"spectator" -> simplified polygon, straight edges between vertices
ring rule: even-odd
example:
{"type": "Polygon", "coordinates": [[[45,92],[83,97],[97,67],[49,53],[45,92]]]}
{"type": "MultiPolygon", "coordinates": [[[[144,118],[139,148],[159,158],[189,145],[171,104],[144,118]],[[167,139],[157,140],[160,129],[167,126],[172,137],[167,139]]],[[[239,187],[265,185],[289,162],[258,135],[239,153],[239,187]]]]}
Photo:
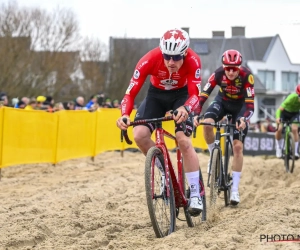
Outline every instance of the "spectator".
{"type": "Polygon", "coordinates": [[[69,101],[67,104],[67,109],[70,110],[75,110],[75,102],[73,101],[69,101]]]}
{"type": "Polygon", "coordinates": [[[120,108],[119,102],[116,98],[113,102],[113,108],[120,108]]]}
{"type": "Polygon", "coordinates": [[[30,102],[26,105],[25,110],[35,110],[37,105],[37,102],[35,98],[32,98],[28,101],[30,102]]]}
{"type": "Polygon", "coordinates": [[[53,112],[62,111],[60,110],[65,110],[64,106],[62,102],[59,102],[55,104],[53,110],[53,112]]]}
{"type": "Polygon", "coordinates": [[[80,96],[78,96],[75,101],[75,110],[82,110],[84,107],[84,97],[80,96]]]}
{"type": "Polygon", "coordinates": [[[108,99],[110,98],[106,99],[104,104],[103,107],[106,108],[112,108],[113,107],[110,99],[108,99]]]}
{"type": "Polygon", "coordinates": [[[90,101],[86,104],[85,108],[89,110],[93,107],[92,106],[97,103],[98,96],[96,95],[94,95],[90,97],[90,101]]]}
{"type": "Polygon", "coordinates": [[[36,105],[36,109],[41,110],[45,110],[44,105],[43,107],[43,103],[46,101],[46,97],[44,96],[38,96],[36,99],[37,103],[36,105]]]}
{"type": "Polygon", "coordinates": [[[274,127],[270,118],[267,118],[266,121],[266,128],[267,132],[276,132],[276,128],[274,127]]]}
{"type": "Polygon", "coordinates": [[[8,98],[6,94],[7,93],[2,92],[1,94],[0,92],[0,100],[3,106],[8,106],[8,102],[9,104],[8,99],[8,98]]]}
{"type": "Polygon", "coordinates": [[[19,109],[25,109],[26,105],[22,100],[20,101],[19,101],[17,105],[19,109]]]}

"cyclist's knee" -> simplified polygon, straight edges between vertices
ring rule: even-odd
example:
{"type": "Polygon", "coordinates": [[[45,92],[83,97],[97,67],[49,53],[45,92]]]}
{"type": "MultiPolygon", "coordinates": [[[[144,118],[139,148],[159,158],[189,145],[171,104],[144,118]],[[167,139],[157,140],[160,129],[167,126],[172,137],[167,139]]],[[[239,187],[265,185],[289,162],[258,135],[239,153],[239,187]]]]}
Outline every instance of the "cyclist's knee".
{"type": "MultiPolygon", "coordinates": [[[[204,132],[207,133],[213,133],[213,126],[208,125],[204,125],[204,132]]],[[[211,118],[207,118],[203,121],[206,123],[214,123],[214,120],[211,118]]]]}
{"type": "Polygon", "coordinates": [[[182,148],[189,148],[192,144],[191,145],[191,141],[183,132],[180,132],[176,133],[176,139],[181,149],[182,148]]]}
{"type": "Polygon", "coordinates": [[[141,144],[147,140],[150,140],[151,138],[151,134],[148,127],[144,126],[135,126],[133,130],[134,140],[138,145],[141,144]]]}
{"type": "Polygon", "coordinates": [[[234,155],[239,156],[243,155],[243,144],[242,142],[238,140],[234,140],[233,147],[233,153],[234,155]]]}

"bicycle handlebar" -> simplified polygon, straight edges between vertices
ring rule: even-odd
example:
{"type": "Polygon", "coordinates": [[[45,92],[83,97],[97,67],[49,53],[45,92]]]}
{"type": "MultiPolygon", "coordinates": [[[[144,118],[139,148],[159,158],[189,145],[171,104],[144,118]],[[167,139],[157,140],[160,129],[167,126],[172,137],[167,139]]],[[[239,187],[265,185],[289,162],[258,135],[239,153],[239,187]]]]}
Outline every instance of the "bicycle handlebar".
{"type": "MultiPolygon", "coordinates": [[[[173,117],[174,116],[164,116],[166,117],[156,118],[146,119],[130,122],[130,124],[129,126],[137,125],[141,125],[149,123],[154,123],[167,121],[174,120],[173,117]]],[[[121,130],[121,142],[123,142],[123,138],[125,138],[126,143],[130,145],[132,144],[132,142],[129,138],[127,131],[127,129],[125,130],[121,130]]],[[[186,130],[186,126],[185,122],[182,122],[183,127],[183,131],[185,134],[186,130]]],[[[174,112],[172,110],[171,114],[174,113],[175,117],[176,116],[178,112],[176,109],[174,112]]],[[[124,118],[122,119],[124,123],[127,123],[127,118],[124,118]]]]}
{"type": "MultiPolygon", "coordinates": [[[[217,128],[220,127],[218,128],[225,127],[236,128],[236,125],[234,124],[225,123],[215,122],[210,123],[204,122],[200,122],[199,125],[207,125],[212,126],[217,128]]],[[[242,141],[242,137],[244,136],[243,129],[242,129],[240,130],[239,131],[239,140],[242,141]]],[[[193,138],[196,138],[196,128],[194,128],[193,134],[193,138]]],[[[204,116],[200,116],[197,119],[199,123],[200,118],[204,116]]]]}

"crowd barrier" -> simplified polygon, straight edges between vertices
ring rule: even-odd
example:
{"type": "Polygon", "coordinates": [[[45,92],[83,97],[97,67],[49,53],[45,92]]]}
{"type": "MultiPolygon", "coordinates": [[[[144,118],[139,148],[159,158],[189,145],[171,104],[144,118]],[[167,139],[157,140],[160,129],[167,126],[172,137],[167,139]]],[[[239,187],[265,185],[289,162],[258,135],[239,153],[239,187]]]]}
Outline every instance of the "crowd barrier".
{"type": "Polygon", "coordinates": [[[275,140],[274,133],[269,132],[267,133],[259,133],[249,132],[246,137],[244,143],[244,155],[250,155],[254,156],[259,155],[276,155],[275,140]]]}
{"type": "MultiPolygon", "coordinates": [[[[21,164],[36,163],[51,163],[55,164],[62,161],[76,158],[87,157],[94,157],[102,152],[114,150],[124,150],[130,148],[138,148],[134,142],[130,145],[120,141],[120,131],[116,126],[116,121],[120,114],[120,110],[116,109],[102,108],[95,112],[91,112],[83,110],[69,111],[69,110],[50,113],[43,111],[32,111],[5,107],[1,107],[0,112],[0,168],[21,164]]],[[[192,139],[194,148],[207,149],[206,144],[202,135],[202,126],[197,127],[197,137],[192,139]]],[[[163,122],[163,127],[172,132],[174,131],[174,121],[163,122]]],[[[173,140],[166,138],[166,143],[169,149],[175,148],[175,144],[173,140]]],[[[133,140],[132,127],[128,129],[128,136],[133,140]]],[[[132,111],[131,118],[133,120],[136,111],[132,111]]]]}

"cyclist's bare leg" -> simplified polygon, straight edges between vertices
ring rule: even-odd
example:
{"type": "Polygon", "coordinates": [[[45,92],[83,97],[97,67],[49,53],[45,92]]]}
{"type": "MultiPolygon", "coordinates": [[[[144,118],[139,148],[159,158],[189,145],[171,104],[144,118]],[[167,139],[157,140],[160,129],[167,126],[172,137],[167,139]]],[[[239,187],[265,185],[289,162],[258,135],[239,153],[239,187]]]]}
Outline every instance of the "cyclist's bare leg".
{"type": "Polygon", "coordinates": [[[280,124],[277,131],[275,133],[275,139],[279,141],[282,137],[282,127],[283,129],[282,124],[280,124]]]}
{"type": "Polygon", "coordinates": [[[133,128],[134,140],[139,148],[142,152],[145,156],[146,155],[149,149],[155,145],[154,141],[151,138],[151,134],[149,128],[141,125],[142,126],[137,126],[133,128]]]}
{"type": "Polygon", "coordinates": [[[177,139],[180,150],[183,156],[184,162],[184,170],[186,173],[191,172],[198,171],[199,169],[199,163],[196,151],[194,149],[190,138],[185,135],[182,131],[178,131],[176,134],[176,139],[177,139]]]}
{"type": "MultiPolygon", "coordinates": [[[[239,184],[242,170],[243,164],[243,144],[241,141],[237,140],[233,140],[233,153],[232,172],[232,182],[233,180],[232,187],[232,195],[233,193],[234,192],[238,192],[239,184]]],[[[238,199],[231,198],[231,202],[234,206],[235,205],[238,203],[239,203],[239,197],[238,199]]]]}
{"type": "MultiPolygon", "coordinates": [[[[204,125],[203,133],[204,135],[205,140],[208,146],[210,152],[211,152],[214,145],[215,136],[214,134],[213,127],[208,125],[204,125]]],[[[215,121],[211,118],[206,118],[204,121],[204,122],[209,123],[214,123],[215,121]]]]}
{"type": "Polygon", "coordinates": [[[241,141],[237,140],[233,140],[233,157],[232,170],[237,172],[241,172],[242,171],[243,161],[243,143],[241,141]]]}
{"type": "Polygon", "coordinates": [[[298,148],[299,142],[298,144],[299,139],[298,128],[298,124],[292,124],[292,132],[294,136],[295,142],[295,153],[298,154],[298,148]]]}
{"type": "Polygon", "coordinates": [[[199,175],[199,162],[196,151],[194,150],[191,139],[185,135],[181,130],[176,133],[176,138],[178,142],[178,145],[183,157],[184,162],[183,163],[185,174],[189,184],[190,188],[190,195],[189,212],[195,216],[199,215],[203,209],[202,201],[200,196],[199,175]]]}

